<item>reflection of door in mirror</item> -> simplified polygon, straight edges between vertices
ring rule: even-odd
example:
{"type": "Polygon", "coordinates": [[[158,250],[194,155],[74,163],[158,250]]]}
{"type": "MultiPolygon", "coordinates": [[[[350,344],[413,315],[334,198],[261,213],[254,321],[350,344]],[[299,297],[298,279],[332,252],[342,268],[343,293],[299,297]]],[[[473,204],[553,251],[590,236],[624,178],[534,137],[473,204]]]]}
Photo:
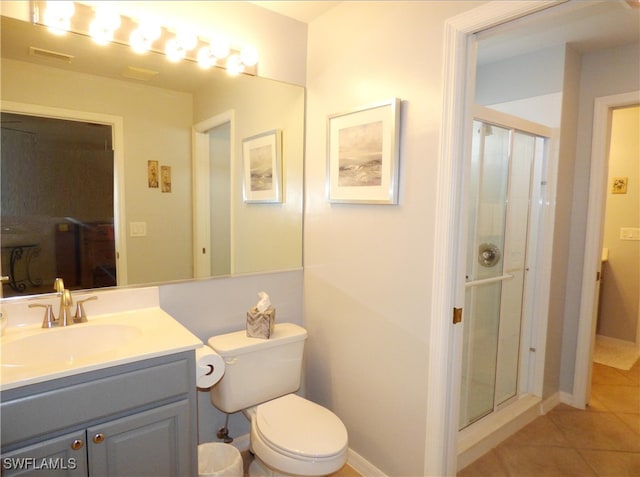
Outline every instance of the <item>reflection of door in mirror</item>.
{"type": "Polygon", "coordinates": [[[61,276],[69,289],[97,288],[116,285],[116,259],[114,229],[114,164],[111,126],[84,122],[15,114],[2,112],[1,185],[2,243],[2,269],[9,277],[8,283],[3,284],[4,296],[27,295],[52,292],[53,280],[61,276]]]}
{"type": "Polygon", "coordinates": [[[203,124],[196,125],[196,146],[202,154],[196,154],[194,165],[194,234],[196,238],[194,245],[194,271],[197,278],[228,275],[233,272],[232,259],[232,235],[231,185],[232,129],[233,113],[227,112],[203,124]]]}

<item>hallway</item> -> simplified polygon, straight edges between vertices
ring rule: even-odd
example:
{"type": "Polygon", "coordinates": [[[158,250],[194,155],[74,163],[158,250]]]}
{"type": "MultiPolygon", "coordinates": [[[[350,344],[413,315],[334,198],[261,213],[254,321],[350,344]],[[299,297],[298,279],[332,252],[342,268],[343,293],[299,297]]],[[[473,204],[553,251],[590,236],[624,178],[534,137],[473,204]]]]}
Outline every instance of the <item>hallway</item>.
{"type": "Polygon", "coordinates": [[[545,415],[541,416],[510,438],[458,473],[458,477],[477,477],[481,476],[502,477],[536,477],[565,476],[572,477],[609,477],[640,476],[640,359],[630,370],[626,371],[594,363],[593,370],[591,402],[587,410],[580,410],[561,404],[545,415]]]}

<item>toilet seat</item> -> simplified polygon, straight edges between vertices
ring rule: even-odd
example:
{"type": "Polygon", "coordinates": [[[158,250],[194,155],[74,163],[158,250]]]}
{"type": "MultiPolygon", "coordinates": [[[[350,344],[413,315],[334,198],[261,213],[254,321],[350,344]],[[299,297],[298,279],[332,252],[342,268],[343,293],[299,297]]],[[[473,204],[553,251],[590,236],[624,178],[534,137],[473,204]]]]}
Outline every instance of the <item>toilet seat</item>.
{"type": "Polygon", "coordinates": [[[284,472],[299,475],[326,475],[336,471],[345,464],[347,459],[348,441],[346,428],[339,418],[326,408],[293,394],[289,394],[257,406],[252,419],[251,434],[251,442],[254,452],[269,466],[284,472]]]}

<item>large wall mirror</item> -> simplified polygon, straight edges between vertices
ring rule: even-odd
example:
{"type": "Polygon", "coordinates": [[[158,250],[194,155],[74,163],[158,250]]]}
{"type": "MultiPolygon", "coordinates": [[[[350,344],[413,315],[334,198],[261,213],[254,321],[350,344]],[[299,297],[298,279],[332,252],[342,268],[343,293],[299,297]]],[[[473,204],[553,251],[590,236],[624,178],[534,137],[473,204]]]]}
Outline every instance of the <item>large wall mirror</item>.
{"type": "Polygon", "coordinates": [[[302,267],[302,206],[303,194],[304,88],[256,76],[230,76],[223,70],[202,70],[193,62],[169,63],[164,55],[150,52],[140,56],[121,44],[98,45],[86,36],[70,33],[57,37],[41,26],[3,16],[1,25],[2,167],[2,275],[10,275],[11,283],[3,284],[4,297],[50,292],[54,277],[62,274],[70,288],[154,284],[205,277],[196,270],[198,261],[209,260],[208,275],[233,275],[295,269],[302,267]],[[252,203],[243,196],[244,178],[243,141],[269,131],[277,131],[281,138],[281,201],[252,203]],[[195,143],[207,140],[207,196],[194,193],[194,183],[202,183],[202,172],[194,158],[195,143]],[[76,262],[64,265],[57,263],[61,248],[69,248],[76,262]],[[63,152],[67,139],[80,145],[81,152],[63,152]],[[115,261],[109,262],[103,248],[110,242],[115,261]],[[194,195],[208,207],[194,207],[194,195]],[[80,161],[83,173],[69,164],[80,161]],[[205,235],[193,231],[207,229],[205,235]]]}

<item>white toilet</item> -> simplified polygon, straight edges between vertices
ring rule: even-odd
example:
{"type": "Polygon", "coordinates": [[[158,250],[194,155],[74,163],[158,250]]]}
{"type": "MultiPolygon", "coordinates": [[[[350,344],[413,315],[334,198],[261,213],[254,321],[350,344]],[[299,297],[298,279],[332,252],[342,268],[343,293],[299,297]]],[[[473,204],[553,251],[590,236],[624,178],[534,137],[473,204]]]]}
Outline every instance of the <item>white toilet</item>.
{"type": "Polygon", "coordinates": [[[325,476],[337,471],[347,462],[348,438],[346,428],[337,416],[326,408],[293,394],[300,386],[300,381],[304,344],[307,334],[305,328],[289,323],[280,323],[275,325],[274,333],[270,339],[250,338],[242,331],[211,337],[207,344],[224,359],[226,367],[224,376],[210,391],[211,401],[216,408],[226,413],[232,413],[242,410],[251,423],[251,450],[256,456],[248,471],[251,477],[308,476],[325,476]]]}

